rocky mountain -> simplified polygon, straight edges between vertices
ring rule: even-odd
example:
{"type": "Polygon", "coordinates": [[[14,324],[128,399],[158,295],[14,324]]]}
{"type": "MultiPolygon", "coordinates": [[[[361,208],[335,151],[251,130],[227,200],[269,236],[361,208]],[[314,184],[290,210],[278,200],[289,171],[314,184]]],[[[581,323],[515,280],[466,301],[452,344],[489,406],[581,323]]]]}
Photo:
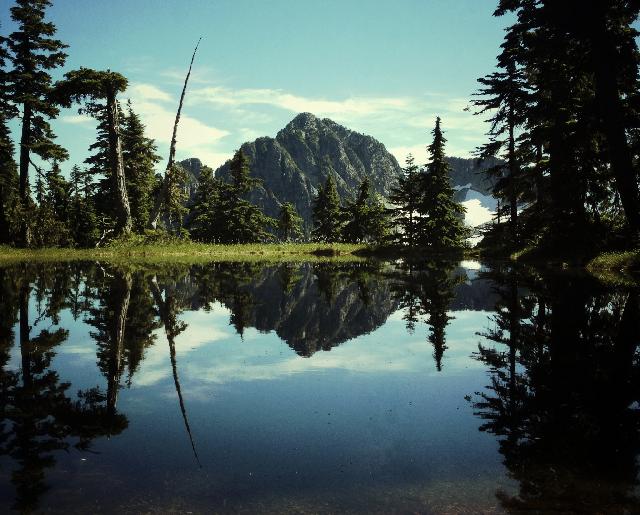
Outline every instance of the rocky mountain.
{"type": "MultiPolygon", "coordinates": [[[[250,200],[263,209],[266,214],[277,218],[281,203],[293,202],[309,229],[312,224],[312,203],[319,186],[324,183],[331,172],[335,175],[339,194],[343,199],[354,198],[363,179],[368,177],[374,191],[387,198],[402,171],[395,157],[387,151],[384,145],[372,137],[348,129],[329,119],[321,119],[309,113],[300,113],[274,138],[262,137],[241,146],[244,153],[249,157],[252,176],[262,179],[262,186],[253,192],[250,200]]],[[[451,168],[451,181],[456,190],[456,199],[461,202],[477,198],[485,209],[493,210],[496,202],[489,196],[494,183],[482,172],[487,168],[494,165],[496,161],[487,161],[479,165],[474,159],[448,157],[451,168]]],[[[188,193],[193,196],[202,164],[198,158],[190,158],[179,163],[189,172],[188,193]]],[[[229,161],[216,170],[216,176],[224,180],[229,179],[229,161]]]]}
{"type": "MultiPolygon", "coordinates": [[[[312,200],[320,185],[324,183],[331,172],[335,175],[338,191],[342,198],[354,198],[364,177],[369,178],[373,190],[384,196],[388,195],[401,169],[394,156],[387,151],[384,145],[372,137],[352,131],[328,119],[321,119],[309,113],[303,113],[296,116],[275,138],[265,137],[243,144],[241,148],[250,159],[252,175],[263,180],[263,187],[253,193],[251,201],[263,208],[266,214],[277,217],[282,202],[293,202],[306,223],[311,224],[312,200]]],[[[229,162],[216,170],[216,176],[226,180],[229,173],[229,162]]]]}

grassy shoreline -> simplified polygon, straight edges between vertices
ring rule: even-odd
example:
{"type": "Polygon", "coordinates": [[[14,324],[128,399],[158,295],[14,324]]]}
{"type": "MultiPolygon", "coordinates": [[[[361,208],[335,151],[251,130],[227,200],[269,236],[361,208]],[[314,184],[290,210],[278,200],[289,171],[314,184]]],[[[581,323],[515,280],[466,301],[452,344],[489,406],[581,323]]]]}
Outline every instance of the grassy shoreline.
{"type": "Polygon", "coordinates": [[[357,254],[367,252],[371,249],[367,245],[345,244],[299,243],[279,244],[244,244],[222,245],[187,242],[188,243],[168,243],[120,245],[109,247],[90,249],[57,248],[23,249],[8,247],[0,247],[0,262],[25,261],[94,261],[98,260],[117,261],[178,261],[183,262],[206,261],[310,261],[330,259],[349,260],[359,260],[364,259],[357,254]]]}

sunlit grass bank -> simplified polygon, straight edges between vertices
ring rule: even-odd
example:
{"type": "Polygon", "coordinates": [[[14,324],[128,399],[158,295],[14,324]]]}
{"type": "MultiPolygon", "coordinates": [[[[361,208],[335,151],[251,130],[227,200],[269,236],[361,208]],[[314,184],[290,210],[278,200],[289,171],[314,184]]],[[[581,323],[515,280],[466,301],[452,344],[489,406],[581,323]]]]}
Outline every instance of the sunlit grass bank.
{"type": "Polygon", "coordinates": [[[157,243],[151,244],[125,243],[94,249],[45,248],[39,249],[19,249],[0,246],[0,261],[77,261],[81,260],[138,261],[179,261],[184,262],[203,261],[309,261],[330,259],[353,260],[362,259],[355,254],[368,250],[368,246],[352,244],[332,244],[312,243],[215,245],[190,242],[182,243],[157,243]]]}
{"type": "Polygon", "coordinates": [[[633,286],[640,285],[640,250],[634,250],[622,252],[609,252],[598,255],[587,264],[587,270],[601,280],[608,283],[633,286]]]}

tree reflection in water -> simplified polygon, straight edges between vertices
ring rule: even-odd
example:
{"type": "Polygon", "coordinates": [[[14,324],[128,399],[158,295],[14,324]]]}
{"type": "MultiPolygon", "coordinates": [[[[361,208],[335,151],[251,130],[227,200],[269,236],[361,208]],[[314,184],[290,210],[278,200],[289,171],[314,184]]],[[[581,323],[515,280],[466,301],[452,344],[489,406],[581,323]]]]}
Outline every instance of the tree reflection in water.
{"type": "Polygon", "coordinates": [[[275,333],[301,357],[306,358],[381,327],[400,308],[408,332],[422,331],[433,350],[434,369],[446,373],[447,329],[457,309],[493,310],[493,320],[474,358],[487,365],[491,384],[472,401],[475,412],[483,421],[482,430],[497,435],[506,468],[519,485],[518,494],[497,493],[507,511],[575,510],[592,511],[639,510],[633,491],[638,471],[638,343],[640,308],[637,290],[610,290],[593,281],[570,274],[541,275],[511,267],[496,267],[471,283],[461,268],[447,263],[404,264],[323,262],[298,264],[217,263],[205,265],[161,265],[135,267],[79,263],[0,267],[0,453],[12,461],[11,481],[15,490],[14,509],[36,512],[48,487],[46,473],[54,467],[61,450],[91,451],[96,438],[117,436],[129,426],[126,414],[118,412],[118,396],[132,385],[149,349],[157,345],[158,334],[166,336],[177,407],[197,462],[196,439],[188,414],[189,399],[181,383],[178,343],[190,333],[182,315],[189,311],[210,311],[216,304],[228,309],[228,322],[242,338],[249,328],[275,333]],[[71,395],[72,387],[55,368],[55,356],[70,334],[61,324],[64,312],[89,324],[96,354],[96,385],[71,395]]]}
{"type": "Polygon", "coordinates": [[[500,267],[488,273],[499,294],[493,326],[483,335],[496,343],[495,347],[481,344],[475,357],[487,365],[491,380],[485,391],[477,394],[473,404],[477,415],[485,421],[480,429],[497,435],[505,466],[519,485],[518,495],[497,492],[502,504],[508,511],[627,513],[640,511],[640,502],[633,492],[637,484],[640,421],[638,380],[640,371],[637,350],[640,335],[638,291],[609,290],[592,280],[569,274],[539,276],[510,267],[500,267]]]}

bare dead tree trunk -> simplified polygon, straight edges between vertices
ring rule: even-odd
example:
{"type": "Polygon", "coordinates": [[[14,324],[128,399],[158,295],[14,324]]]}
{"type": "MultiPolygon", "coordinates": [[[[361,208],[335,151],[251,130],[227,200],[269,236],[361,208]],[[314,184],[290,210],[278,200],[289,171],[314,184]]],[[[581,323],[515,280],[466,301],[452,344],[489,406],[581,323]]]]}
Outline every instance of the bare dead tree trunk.
{"type": "Polygon", "coordinates": [[[169,157],[163,181],[161,186],[157,191],[153,209],[150,218],[150,227],[155,229],[159,220],[163,203],[167,201],[172,170],[174,165],[177,140],[177,131],[187,87],[196,53],[200,42],[202,38],[199,38],[193,53],[180,97],[179,104],[175,120],[173,130],[170,146],[169,157]]]}
{"type": "Polygon", "coordinates": [[[119,121],[119,110],[114,91],[110,90],[107,93],[107,115],[110,165],[115,194],[116,194],[115,203],[117,224],[116,229],[118,235],[125,235],[131,232],[132,224],[131,213],[126,184],[121,145],[119,121]]]}

